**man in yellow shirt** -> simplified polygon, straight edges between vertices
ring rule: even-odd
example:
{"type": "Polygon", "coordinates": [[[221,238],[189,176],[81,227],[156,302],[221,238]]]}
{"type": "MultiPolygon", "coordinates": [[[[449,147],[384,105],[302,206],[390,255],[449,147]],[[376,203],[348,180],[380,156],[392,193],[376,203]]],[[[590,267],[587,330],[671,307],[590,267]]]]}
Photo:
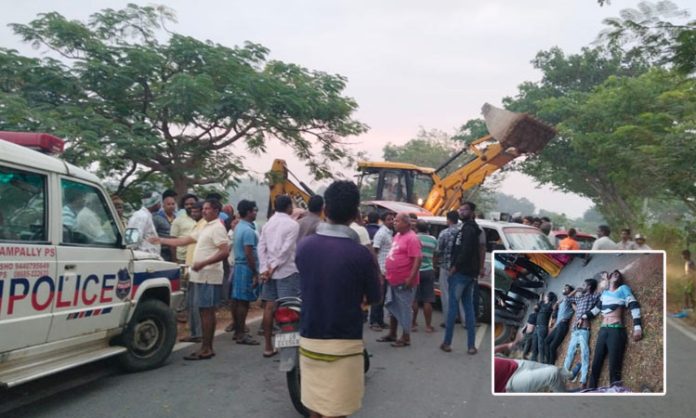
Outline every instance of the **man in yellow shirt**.
{"type": "Polygon", "coordinates": [[[152,239],[171,246],[178,246],[196,243],[190,274],[191,291],[195,292],[192,309],[198,309],[201,317],[202,343],[198,351],[184,357],[185,360],[203,360],[212,358],[215,354],[213,350],[213,340],[215,329],[215,310],[220,301],[223,278],[223,271],[222,260],[228,256],[230,247],[225,228],[219,220],[219,216],[222,206],[218,200],[208,198],[203,205],[202,213],[204,222],[200,228],[195,228],[187,237],[152,239]]]}

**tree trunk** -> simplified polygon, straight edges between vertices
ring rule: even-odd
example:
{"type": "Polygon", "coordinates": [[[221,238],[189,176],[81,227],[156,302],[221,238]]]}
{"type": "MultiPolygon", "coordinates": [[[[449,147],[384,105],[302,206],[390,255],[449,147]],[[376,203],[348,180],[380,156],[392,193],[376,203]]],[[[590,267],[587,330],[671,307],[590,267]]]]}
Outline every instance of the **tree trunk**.
{"type": "Polygon", "coordinates": [[[610,228],[616,232],[622,228],[627,228],[635,229],[641,222],[641,217],[637,210],[631,207],[631,205],[617,190],[614,184],[606,179],[592,178],[588,182],[597,195],[594,200],[598,208],[609,224],[610,228]]]}
{"type": "Polygon", "coordinates": [[[190,184],[189,183],[189,179],[184,175],[177,173],[168,173],[170,178],[173,183],[173,190],[177,193],[179,198],[188,193],[190,184]]]}

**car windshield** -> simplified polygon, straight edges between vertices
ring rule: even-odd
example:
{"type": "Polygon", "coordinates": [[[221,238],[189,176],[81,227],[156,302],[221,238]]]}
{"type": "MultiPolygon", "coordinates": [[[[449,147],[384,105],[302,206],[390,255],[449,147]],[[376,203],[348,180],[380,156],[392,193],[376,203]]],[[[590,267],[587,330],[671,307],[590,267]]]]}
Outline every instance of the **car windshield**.
{"type": "Polygon", "coordinates": [[[539,230],[531,228],[508,227],[502,229],[510,246],[509,250],[553,250],[554,248],[546,236],[539,230]]]}

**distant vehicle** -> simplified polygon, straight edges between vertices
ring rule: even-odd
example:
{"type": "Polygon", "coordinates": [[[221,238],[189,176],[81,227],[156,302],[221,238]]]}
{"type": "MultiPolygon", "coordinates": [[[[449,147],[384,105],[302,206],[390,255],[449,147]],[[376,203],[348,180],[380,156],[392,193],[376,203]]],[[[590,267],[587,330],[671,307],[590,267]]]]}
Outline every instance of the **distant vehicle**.
{"type": "MultiPolygon", "coordinates": [[[[578,243],[580,247],[580,250],[591,250],[593,243],[597,238],[593,235],[580,232],[577,232],[575,239],[578,243]]],[[[553,244],[555,249],[558,248],[560,241],[566,238],[568,234],[566,230],[557,230],[550,232],[549,237],[553,244]]]]}

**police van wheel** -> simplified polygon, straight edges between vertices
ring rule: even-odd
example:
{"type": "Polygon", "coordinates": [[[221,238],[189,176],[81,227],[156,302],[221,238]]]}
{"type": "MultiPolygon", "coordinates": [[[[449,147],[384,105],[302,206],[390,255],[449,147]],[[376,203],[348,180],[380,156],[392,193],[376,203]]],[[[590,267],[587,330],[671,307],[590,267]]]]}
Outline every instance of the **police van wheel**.
{"type": "Polygon", "coordinates": [[[122,342],[128,350],[119,357],[122,366],[129,371],[138,371],[159,367],[169,356],[176,341],[176,319],[172,310],[165,304],[159,300],[152,299],[141,301],[122,336],[122,342]]]}

